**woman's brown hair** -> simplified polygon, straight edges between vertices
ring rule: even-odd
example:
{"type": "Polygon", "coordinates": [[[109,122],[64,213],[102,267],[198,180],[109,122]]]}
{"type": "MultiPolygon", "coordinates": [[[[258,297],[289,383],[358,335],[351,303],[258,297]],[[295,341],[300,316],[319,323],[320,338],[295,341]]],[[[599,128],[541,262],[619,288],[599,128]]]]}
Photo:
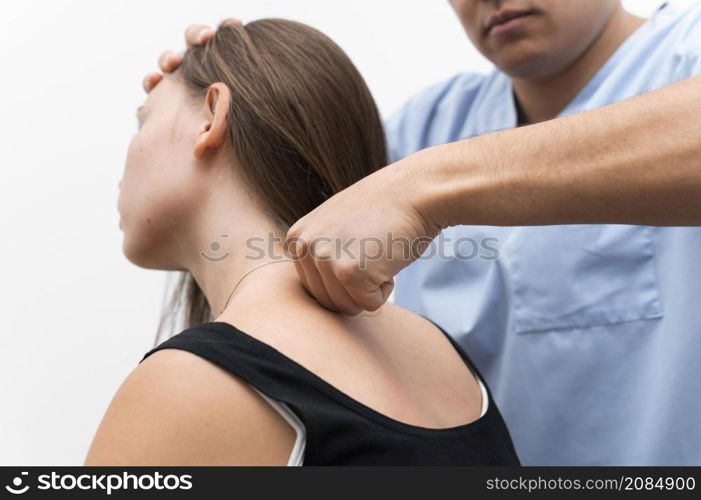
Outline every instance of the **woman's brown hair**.
{"type": "MultiPolygon", "coordinates": [[[[178,71],[190,92],[204,99],[207,87],[220,81],[228,86],[232,94],[228,128],[235,155],[247,181],[272,216],[283,228],[287,228],[332,195],[385,165],[387,161],[386,146],[381,119],[371,94],[358,71],[346,54],[333,41],[317,30],[301,23],[280,19],[263,19],[243,25],[231,23],[220,25],[215,35],[205,46],[188,49],[178,71]]],[[[185,328],[212,320],[208,302],[190,272],[183,272],[161,319],[156,338],[156,345],[167,319],[175,322],[175,316],[182,311],[185,328]]]]}

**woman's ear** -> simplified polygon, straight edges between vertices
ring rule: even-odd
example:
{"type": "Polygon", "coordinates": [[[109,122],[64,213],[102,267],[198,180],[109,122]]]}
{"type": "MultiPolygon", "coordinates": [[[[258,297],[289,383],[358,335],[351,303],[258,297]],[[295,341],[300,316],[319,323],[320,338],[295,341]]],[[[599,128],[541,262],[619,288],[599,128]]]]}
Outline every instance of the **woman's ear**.
{"type": "Polygon", "coordinates": [[[228,116],[231,99],[231,94],[229,89],[224,83],[214,83],[208,87],[202,111],[204,118],[204,122],[198,132],[198,136],[195,144],[194,153],[197,158],[202,158],[210,151],[214,151],[225,143],[228,131],[228,116]]]}

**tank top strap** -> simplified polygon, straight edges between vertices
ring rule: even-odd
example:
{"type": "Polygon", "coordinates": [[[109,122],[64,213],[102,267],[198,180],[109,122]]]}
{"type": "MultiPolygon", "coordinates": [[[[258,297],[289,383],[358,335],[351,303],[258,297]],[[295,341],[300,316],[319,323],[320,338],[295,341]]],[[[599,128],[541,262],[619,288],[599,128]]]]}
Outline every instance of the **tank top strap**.
{"type": "Polygon", "coordinates": [[[459,354],[464,362],[476,375],[488,395],[488,400],[491,404],[493,400],[493,396],[489,387],[489,386],[479,370],[467,353],[451,335],[438,324],[426,316],[420,315],[425,319],[432,323],[446,337],[453,347],[459,354]]]}
{"type": "Polygon", "coordinates": [[[310,381],[307,373],[301,370],[275,349],[229,324],[221,322],[208,322],[185,330],[164,341],[146,353],[141,360],[162,349],[173,348],[189,351],[222,367],[236,375],[267,396],[287,404],[294,409],[307,427],[316,407],[330,404],[329,398],[310,381]]]}

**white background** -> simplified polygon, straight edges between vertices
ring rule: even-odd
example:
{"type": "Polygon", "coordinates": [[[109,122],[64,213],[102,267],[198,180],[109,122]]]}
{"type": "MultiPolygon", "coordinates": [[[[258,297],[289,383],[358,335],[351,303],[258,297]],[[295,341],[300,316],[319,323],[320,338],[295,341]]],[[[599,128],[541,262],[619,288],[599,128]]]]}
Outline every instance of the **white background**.
{"type": "MultiPolygon", "coordinates": [[[[217,0],[177,1],[128,1],[0,2],[0,18],[0,264],[0,465],[81,465],[96,428],[114,392],[152,344],[162,302],[166,273],[138,269],[122,256],[116,200],[127,144],[136,129],[135,108],[143,101],[142,76],[156,68],[157,55],[166,48],[183,50],[183,28],[194,22],[213,24],[228,16],[248,20],[276,15],[309,23],[332,37],[348,52],[366,78],[384,115],[423,87],[464,70],[487,71],[490,66],[470,45],[446,0],[357,0],[350,3],[326,0],[217,0]]],[[[624,3],[629,10],[647,17],[661,0],[631,0],[624,3]]],[[[686,5],[697,0],[676,0],[686,5]]]]}

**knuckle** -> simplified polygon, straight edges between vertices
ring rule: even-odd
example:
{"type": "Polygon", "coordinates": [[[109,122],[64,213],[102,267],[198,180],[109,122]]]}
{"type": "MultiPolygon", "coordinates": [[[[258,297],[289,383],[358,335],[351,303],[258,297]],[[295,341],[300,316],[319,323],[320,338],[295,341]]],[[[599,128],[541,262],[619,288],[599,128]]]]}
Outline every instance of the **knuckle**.
{"type": "Polygon", "coordinates": [[[311,253],[312,257],[316,260],[330,260],[333,256],[333,250],[331,246],[327,242],[323,241],[318,241],[311,244],[311,253]]]}
{"type": "Polygon", "coordinates": [[[343,284],[347,285],[355,282],[357,278],[357,267],[354,263],[346,261],[338,264],[336,268],[335,273],[339,281],[343,284]]]}
{"type": "Polygon", "coordinates": [[[240,19],[236,18],[227,18],[223,20],[222,20],[219,26],[236,25],[241,25],[242,21],[240,19]]]}
{"type": "Polygon", "coordinates": [[[298,239],[301,234],[301,226],[297,223],[295,224],[289,228],[286,234],[287,239],[298,239]]]}
{"type": "Polygon", "coordinates": [[[289,233],[284,244],[284,250],[292,257],[296,259],[301,260],[306,256],[306,248],[303,241],[295,236],[290,236],[289,233]]]}
{"type": "Polygon", "coordinates": [[[191,37],[195,35],[201,28],[201,24],[191,24],[186,28],[185,32],[187,36],[191,37]]]}

